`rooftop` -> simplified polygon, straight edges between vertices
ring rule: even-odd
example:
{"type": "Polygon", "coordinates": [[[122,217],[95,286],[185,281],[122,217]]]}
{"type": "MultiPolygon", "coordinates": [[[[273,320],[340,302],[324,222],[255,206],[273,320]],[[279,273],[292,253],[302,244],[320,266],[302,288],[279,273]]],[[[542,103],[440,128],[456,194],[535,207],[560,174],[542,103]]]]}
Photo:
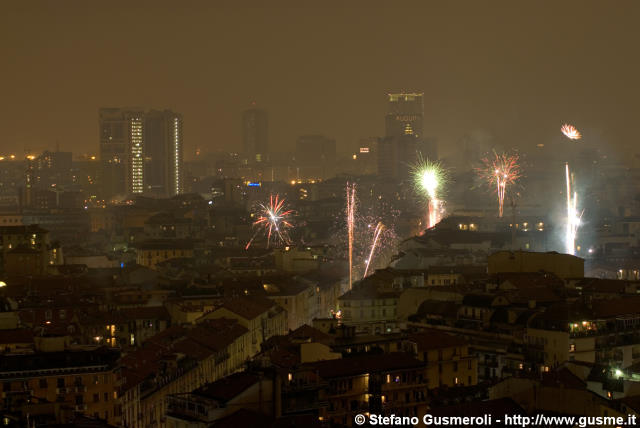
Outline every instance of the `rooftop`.
{"type": "Polygon", "coordinates": [[[419,352],[456,347],[466,346],[468,344],[466,340],[459,336],[451,335],[435,329],[426,329],[418,333],[409,336],[408,340],[416,344],[419,352]]]}
{"type": "Polygon", "coordinates": [[[425,364],[408,353],[395,352],[375,355],[363,355],[349,358],[321,361],[305,364],[300,367],[316,371],[320,377],[325,378],[347,377],[373,373],[385,372],[395,370],[404,370],[422,368],[425,364]]]}
{"type": "Polygon", "coordinates": [[[474,401],[455,405],[432,408],[429,413],[435,416],[450,416],[473,417],[481,417],[488,414],[495,415],[526,415],[524,411],[515,401],[510,398],[502,398],[498,399],[483,401],[474,401]]]}
{"type": "Polygon", "coordinates": [[[495,300],[498,296],[494,294],[481,294],[468,294],[464,296],[462,304],[467,306],[478,307],[492,307],[495,300]]]}
{"type": "Polygon", "coordinates": [[[542,380],[542,385],[549,387],[559,387],[571,389],[578,389],[582,390],[586,389],[586,383],[575,375],[567,367],[562,367],[558,369],[547,373],[543,373],[542,380]]]}
{"type": "Polygon", "coordinates": [[[103,347],[92,350],[82,351],[69,351],[40,353],[21,355],[7,355],[0,358],[0,378],[12,378],[18,376],[18,373],[23,373],[28,371],[39,372],[47,370],[57,370],[74,369],[74,371],[86,371],[91,372],[114,367],[120,355],[119,351],[115,351],[103,347]]]}
{"type": "Polygon", "coordinates": [[[5,226],[0,226],[0,235],[19,235],[44,233],[48,233],[48,230],[44,229],[35,223],[31,225],[27,225],[5,226]]]}
{"type": "Polygon", "coordinates": [[[223,378],[215,382],[203,386],[192,392],[196,395],[224,402],[228,402],[246,390],[260,381],[261,377],[256,374],[245,372],[239,372],[223,378]]]}
{"type": "Polygon", "coordinates": [[[564,282],[555,274],[548,272],[508,272],[506,273],[499,273],[494,276],[497,283],[501,285],[506,282],[508,282],[518,289],[544,287],[564,287],[564,282]]]}
{"type": "Polygon", "coordinates": [[[0,329],[0,345],[4,345],[22,343],[33,343],[33,331],[29,329],[0,329]]]}
{"type": "Polygon", "coordinates": [[[136,244],[132,246],[140,250],[170,250],[177,249],[188,250],[193,249],[194,246],[193,241],[189,240],[169,239],[158,239],[156,240],[147,240],[136,244]]]}
{"type": "Polygon", "coordinates": [[[246,296],[242,296],[227,300],[223,303],[222,307],[248,320],[251,320],[256,318],[268,311],[277,304],[267,298],[252,296],[250,297],[246,296]]]}

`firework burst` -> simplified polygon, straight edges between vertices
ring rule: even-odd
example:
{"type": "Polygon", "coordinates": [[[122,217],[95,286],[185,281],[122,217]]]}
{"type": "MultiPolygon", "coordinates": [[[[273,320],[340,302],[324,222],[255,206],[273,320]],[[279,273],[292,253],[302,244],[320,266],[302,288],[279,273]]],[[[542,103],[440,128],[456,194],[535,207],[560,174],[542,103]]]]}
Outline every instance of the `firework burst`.
{"type": "Polygon", "coordinates": [[[248,249],[257,235],[262,232],[267,236],[267,247],[270,246],[272,237],[277,241],[285,245],[290,243],[290,239],[287,230],[293,227],[289,220],[294,211],[287,210],[284,204],[285,200],[279,198],[279,195],[271,195],[268,204],[260,204],[260,214],[258,218],[252,225],[258,229],[244,249],[248,249]]]}
{"type": "Polygon", "coordinates": [[[355,283],[362,278],[368,259],[371,254],[371,247],[375,236],[374,232],[378,223],[383,223],[378,236],[373,255],[370,260],[368,272],[372,272],[376,269],[386,266],[392,259],[396,252],[397,245],[400,240],[394,226],[399,223],[400,212],[395,206],[375,197],[369,199],[366,192],[351,192],[352,184],[350,184],[347,191],[348,197],[346,207],[335,213],[329,235],[328,241],[339,250],[338,256],[347,261],[351,260],[351,265],[346,267],[351,271],[351,280],[355,283]]]}
{"type": "Polygon", "coordinates": [[[521,176],[520,168],[518,162],[519,158],[518,155],[508,155],[504,153],[500,155],[494,152],[494,156],[492,159],[486,158],[482,160],[483,166],[477,170],[480,177],[486,181],[492,187],[496,190],[498,202],[499,213],[499,217],[503,217],[504,200],[508,186],[515,183],[521,176]]]}
{"type": "Polygon", "coordinates": [[[580,140],[582,137],[581,133],[580,133],[576,127],[570,124],[565,124],[561,126],[561,131],[568,139],[573,140],[580,140]]]}
{"type": "Polygon", "coordinates": [[[417,164],[412,167],[412,172],[414,183],[414,187],[418,193],[426,196],[428,200],[428,216],[427,227],[430,228],[435,226],[440,220],[441,198],[442,189],[448,180],[448,174],[446,170],[439,162],[435,162],[419,157],[417,164]]]}

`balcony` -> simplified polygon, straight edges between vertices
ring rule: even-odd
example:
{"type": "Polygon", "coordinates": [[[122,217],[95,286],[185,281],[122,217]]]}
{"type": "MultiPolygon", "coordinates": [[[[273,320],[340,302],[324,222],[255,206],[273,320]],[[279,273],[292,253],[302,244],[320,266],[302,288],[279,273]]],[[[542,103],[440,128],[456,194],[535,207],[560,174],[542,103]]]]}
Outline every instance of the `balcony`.
{"type": "Polygon", "coordinates": [[[406,390],[419,390],[423,388],[428,388],[428,380],[426,379],[420,383],[404,382],[400,382],[396,383],[394,382],[387,384],[382,385],[382,390],[378,393],[387,394],[395,391],[406,390]]]}
{"type": "Polygon", "coordinates": [[[495,360],[486,360],[482,362],[479,362],[478,365],[481,366],[492,368],[498,368],[499,366],[499,361],[495,360]]]}
{"type": "Polygon", "coordinates": [[[302,403],[297,403],[292,406],[283,408],[283,414],[297,414],[302,413],[309,412],[323,408],[329,408],[329,401],[312,401],[314,402],[302,403]]]}
{"type": "Polygon", "coordinates": [[[362,413],[369,412],[372,410],[369,402],[358,401],[354,403],[348,403],[346,408],[342,407],[331,410],[330,407],[327,411],[328,415],[334,416],[362,413]]]}
{"type": "Polygon", "coordinates": [[[294,380],[288,383],[285,382],[282,387],[283,391],[307,391],[314,390],[322,388],[326,388],[328,386],[328,382],[319,382],[303,383],[299,383],[294,380]]]}
{"type": "Polygon", "coordinates": [[[338,388],[334,389],[329,389],[327,390],[327,394],[333,397],[354,396],[361,395],[367,392],[366,391],[366,390],[361,388],[347,389],[349,388],[344,388],[336,389],[338,388]]]}

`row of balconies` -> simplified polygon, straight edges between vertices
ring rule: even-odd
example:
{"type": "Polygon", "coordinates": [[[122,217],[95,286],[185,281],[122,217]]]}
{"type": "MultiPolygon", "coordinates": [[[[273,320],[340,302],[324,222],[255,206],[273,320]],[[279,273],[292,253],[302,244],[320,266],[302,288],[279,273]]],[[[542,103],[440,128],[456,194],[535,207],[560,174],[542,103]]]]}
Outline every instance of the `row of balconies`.
{"type": "Polygon", "coordinates": [[[329,383],[325,381],[315,382],[299,382],[293,381],[291,382],[285,382],[282,387],[283,391],[296,391],[311,390],[323,388],[327,388],[329,383]]]}
{"type": "Polygon", "coordinates": [[[35,391],[31,390],[13,390],[11,391],[3,391],[1,396],[3,399],[13,395],[14,396],[24,395],[33,396],[35,391]]]}
{"type": "Polygon", "coordinates": [[[596,328],[598,329],[585,330],[581,329],[575,330],[570,332],[570,337],[588,337],[610,335],[622,334],[627,333],[633,333],[640,334],[640,325],[633,325],[625,326],[619,323],[615,325],[609,324],[605,325],[601,325],[596,328]]]}
{"type": "Polygon", "coordinates": [[[484,367],[494,368],[498,368],[500,365],[500,363],[496,360],[486,360],[483,362],[479,362],[479,366],[484,367]]]}
{"type": "Polygon", "coordinates": [[[62,394],[79,393],[83,393],[87,391],[87,387],[83,385],[79,385],[81,386],[65,387],[60,387],[56,388],[56,394],[60,395],[62,394]]]}
{"type": "Polygon", "coordinates": [[[382,404],[379,400],[377,404],[370,401],[366,402],[367,401],[348,402],[346,408],[334,402],[330,402],[327,411],[328,414],[333,417],[354,413],[362,413],[370,411],[375,411],[377,406],[379,410],[401,409],[402,408],[415,406],[418,403],[426,403],[426,396],[425,399],[411,399],[407,401],[402,400],[386,401],[382,404]]]}
{"type": "Polygon", "coordinates": [[[357,401],[359,402],[353,402],[347,403],[347,407],[337,406],[330,402],[328,407],[327,412],[333,416],[337,416],[338,415],[347,413],[356,412],[360,413],[369,411],[371,408],[369,402],[357,401]]]}
{"type": "Polygon", "coordinates": [[[395,300],[390,301],[384,299],[366,300],[342,300],[341,307],[380,307],[382,306],[395,307],[397,303],[395,300]]]}
{"type": "Polygon", "coordinates": [[[308,412],[322,408],[329,408],[329,401],[310,401],[312,402],[303,403],[295,402],[294,405],[283,407],[283,414],[291,413],[294,414],[308,412]]]}
{"type": "Polygon", "coordinates": [[[227,352],[225,352],[225,353],[221,355],[217,355],[214,360],[215,364],[217,365],[222,363],[230,358],[230,354],[227,352]]]}
{"type": "Polygon", "coordinates": [[[428,379],[424,379],[416,383],[411,382],[387,383],[381,385],[381,389],[372,388],[370,387],[369,389],[371,393],[376,393],[379,391],[399,390],[401,389],[427,387],[428,385],[428,379]]]}
{"type": "Polygon", "coordinates": [[[105,364],[106,365],[88,366],[80,367],[58,368],[46,369],[24,370],[16,371],[0,372],[0,379],[13,378],[31,378],[41,376],[48,376],[76,374],[84,374],[96,372],[103,372],[109,370],[109,366],[105,364]]]}

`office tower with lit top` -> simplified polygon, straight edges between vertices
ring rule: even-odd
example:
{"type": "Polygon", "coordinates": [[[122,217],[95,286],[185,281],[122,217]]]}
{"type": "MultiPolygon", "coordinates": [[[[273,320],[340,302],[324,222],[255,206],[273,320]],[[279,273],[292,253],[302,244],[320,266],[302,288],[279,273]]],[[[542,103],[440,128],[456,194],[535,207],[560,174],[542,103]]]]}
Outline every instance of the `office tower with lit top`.
{"type": "Polygon", "coordinates": [[[160,111],[152,110],[145,114],[144,129],[144,147],[145,169],[144,173],[145,185],[145,193],[153,196],[164,197],[174,196],[183,192],[183,120],[182,115],[169,110],[160,111]]]}
{"type": "Polygon", "coordinates": [[[422,137],[424,112],[422,93],[393,93],[388,95],[388,109],[385,118],[385,137],[379,140],[377,149],[378,163],[378,174],[387,179],[396,179],[403,180],[408,178],[409,165],[415,164],[417,157],[418,144],[422,137]]]}
{"type": "Polygon", "coordinates": [[[423,93],[394,93],[388,95],[388,111],[386,117],[385,128],[387,137],[399,137],[407,135],[412,135],[416,138],[421,138],[423,133],[424,104],[423,103],[423,93]]]}
{"type": "Polygon", "coordinates": [[[250,163],[258,163],[266,161],[268,157],[268,116],[265,110],[256,108],[252,108],[243,112],[242,120],[243,136],[243,143],[244,153],[250,163]]]}

